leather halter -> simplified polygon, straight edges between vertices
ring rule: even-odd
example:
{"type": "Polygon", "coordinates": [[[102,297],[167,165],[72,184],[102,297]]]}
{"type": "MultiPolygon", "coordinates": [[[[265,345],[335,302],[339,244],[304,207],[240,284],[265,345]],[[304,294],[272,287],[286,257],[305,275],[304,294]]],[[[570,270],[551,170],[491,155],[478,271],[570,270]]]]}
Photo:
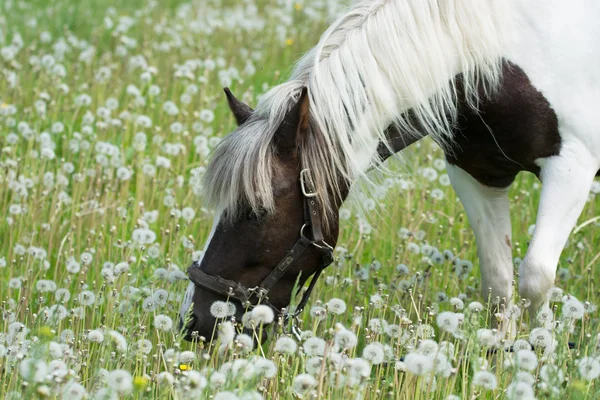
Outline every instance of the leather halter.
{"type": "Polygon", "coordinates": [[[300,173],[300,183],[303,196],[304,221],[299,233],[299,238],[291,249],[269,274],[263,280],[258,287],[248,288],[237,282],[214,275],[205,274],[197,263],[192,264],[188,269],[189,278],[196,286],[226,297],[239,300],[244,307],[251,308],[258,304],[269,305],[278,315],[281,311],[268,302],[267,294],[289,269],[300,257],[307,248],[314,246],[322,253],[322,263],[314,274],[310,284],[293,314],[285,313],[285,319],[294,318],[300,314],[306,304],[311,293],[322,271],[334,261],[333,248],[325,242],[322,230],[321,221],[317,200],[318,193],[313,189],[312,182],[307,177],[310,173],[310,169],[303,169],[300,173]],[[305,230],[312,230],[312,239],[306,236],[305,230]],[[252,302],[252,298],[256,298],[256,302],[252,302]]]}

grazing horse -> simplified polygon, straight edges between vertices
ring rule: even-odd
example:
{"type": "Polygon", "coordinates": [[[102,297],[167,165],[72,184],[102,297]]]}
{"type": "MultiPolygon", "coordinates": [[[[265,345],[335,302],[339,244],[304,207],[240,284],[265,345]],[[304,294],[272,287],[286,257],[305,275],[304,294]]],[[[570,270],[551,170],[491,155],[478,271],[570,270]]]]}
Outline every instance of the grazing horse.
{"type": "Polygon", "coordinates": [[[482,295],[497,306],[511,302],[513,274],[508,189],[519,171],[534,172],[543,184],[534,234],[519,269],[519,296],[531,300],[530,312],[535,312],[546,300],[547,291],[554,285],[556,267],[563,247],[584,206],[594,178],[600,167],[600,48],[600,5],[594,0],[548,1],[512,0],[374,0],[357,3],[329,27],[317,45],[300,60],[288,81],[271,89],[261,99],[255,111],[239,101],[226,89],[228,100],[239,126],[217,146],[205,173],[205,198],[218,212],[201,259],[189,267],[190,283],[181,308],[182,320],[193,304],[186,330],[209,338],[215,322],[208,309],[214,301],[229,299],[236,305],[236,315],[259,301],[279,311],[289,305],[297,279],[302,286],[311,275],[314,281],[329,262],[338,236],[338,211],[354,182],[391,155],[427,135],[444,148],[450,180],[464,206],[477,241],[482,295]]]}

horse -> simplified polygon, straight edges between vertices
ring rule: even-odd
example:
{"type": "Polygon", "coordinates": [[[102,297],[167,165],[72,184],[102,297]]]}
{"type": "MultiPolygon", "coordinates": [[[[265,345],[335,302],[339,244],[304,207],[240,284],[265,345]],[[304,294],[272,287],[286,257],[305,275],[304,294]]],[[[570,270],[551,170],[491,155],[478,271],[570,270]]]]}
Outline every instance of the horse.
{"type": "MultiPolygon", "coordinates": [[[[338,211],[356,180],[368,180],[367,171],[427,135],[443,148],[451,183],[463,205],[476,239],[481,275],[481,295],[498,311],[513,301],[513,268],[508,189],[520,171],[536,173],[542,185],[534,233],[519,268],[518,296],[529,300],[529,310],[532,315],[547,302],[547,292],[553,287],[558,261],[569,235],[583,209],[593,181],[600,169],[600,76],[600,5],[591,0],[533,2],[524,0],[374,0],[356,3],[327,29],[316,46],[300,58],[288,80],[263,94],[255,110],[238,100],[226,89],[227,100],[239,126],[215,148],[204,175],[204,197],[217,213],[201,259],[189,267],[190,282],[179,313],[188,338],[194,333],[209,338],[216,321],[208,310],[215,300],[234,302],[236,318],[259,301],[279,311],[290,305],[297,283],[301,286],[312,276],[312,282],[301,303],[303,307],[321,271],[332,261],[339,229],[338,211]]],[[[512,329],[504,317],[498,320],[498,328],[506,334],[512,329]]]]}

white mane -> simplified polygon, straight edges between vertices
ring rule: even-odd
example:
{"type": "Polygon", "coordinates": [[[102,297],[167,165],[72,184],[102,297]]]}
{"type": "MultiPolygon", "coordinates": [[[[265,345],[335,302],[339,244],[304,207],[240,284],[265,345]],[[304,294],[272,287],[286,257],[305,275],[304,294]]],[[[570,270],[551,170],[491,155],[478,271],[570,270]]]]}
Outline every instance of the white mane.
{"type": "MultiPolygon", "coordinates": [[[[393,123],[406,133],[425,132],[443,145],[451,142],[457,103],[455,77],[462,73],[465,96],[474,107],[481,87],[487,95],[499,82],[501,59],[510,13],[510,0],[377,0],[359,2],[329,27],[316,46],[299,61],[289,81],[273,88],[264,95],[250,120],[224,139],[215,151],[205,177],[206,199],[232,217],[244,202],[256,210],[261,207],[273,212],[274,206],[272,191],[272,138],[288,111],[297,100],[304,86],[308,87],[310,103],[310,125],[307,134],[301,138],[300,149],[303,166],[310,166],[316,188],[321,193],[340,195],[339,183],[345,180],[354,181],[363,175],[375,155],[378,142],[386,142],[385,131],[393,123]]],[[[330,196],[321,196],[320,203],[326,216],[331,218],[334,208],[330,196]]]]}

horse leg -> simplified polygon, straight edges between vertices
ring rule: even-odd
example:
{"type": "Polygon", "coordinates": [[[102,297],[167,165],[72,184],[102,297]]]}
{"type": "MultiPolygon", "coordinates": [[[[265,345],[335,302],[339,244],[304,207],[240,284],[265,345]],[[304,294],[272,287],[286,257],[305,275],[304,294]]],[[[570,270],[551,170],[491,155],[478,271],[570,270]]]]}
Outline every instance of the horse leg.
{"type": "MultiPolygon", "coordinates": [[[[447,163],[447,170],[450,180],[464,207],[471,226],[475,234],[482,280],[481,285],[482,296],[489,302],[495,305],[492,312],[500,311],[501,305],[507,306],[511,301],[512,296],[513,274],[511,239],[511,225],[509,208],[508,187],[500,188],[490,187],[482,184],[460,167],[447,163]]],[[[515,330],[510,326],[506,320],[497,320],[493,318],[494,324],[505,334],[514,334],[515,330]]]]}
{"type": "Polygon", "coordinates": [[[559,155],[543,159],[540,163],[541,167],[540,178],[542,182],[542,189],[535,229],[527,252],[519,268],[519,290],[520,296],[531,301],[530,312],[532,318],[539,308],[547,299],[547,291],[553,287],[558,261],[570,233],[582,211],[587,199],[595,175],[598,169],[598,161],[583,144],[572,143],[564,143],[559,155]]]}

